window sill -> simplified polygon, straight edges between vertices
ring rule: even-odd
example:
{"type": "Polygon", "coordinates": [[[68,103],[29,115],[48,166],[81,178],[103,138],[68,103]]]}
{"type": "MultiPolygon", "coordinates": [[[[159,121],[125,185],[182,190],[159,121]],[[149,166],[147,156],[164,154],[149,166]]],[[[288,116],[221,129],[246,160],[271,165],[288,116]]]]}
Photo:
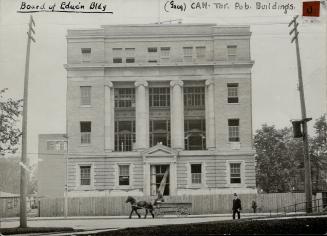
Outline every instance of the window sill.
{"type": "Polygon", "coordinates": [[[168,106],[156,107],[150,106],[149,108],[153,110],[168,110],[171,108],[168,106]]]}
{"type": "Polygon", "coordinates": [[[115,188],[117,190],[127,190],[132,189],[132,186],[130,185],[125,185],[119,186],[121,185],[116,185],[115,188]]]}
{"type": "Polygon", "coordinates": [[[240,105],[239,101],[238,103],[227,103],[229,102],[225,103],[228,105],[240,105]]]}
{"type": "Polygon", "coordinates": [[[240,188],[245,188],[246,187],[245,184],[238,184],[234,183],[236,184],[232,183],[230,183],[226,185],[228,186],[226,187],[240,188]]]}
{"type": "Polygon", "coordinates": [[[80,147],[88,147],[92,144],[80,144],[80,147]]]}
{"type": "Polygon", "coordinates": [[[186,187],[189,189],[201,189],[207,187],[203,184],[191,184],[186,187]]]}
{"type": "Polygon", "coordinates": [[[85,190],[90,191],[95,190],[95,187],[92,185],[86,185],[84,186],[78,186],[74,189],[80,191],[87,191],[85,190]]]}
{"type": "Polygon", "coordinates": [[[115,107],[114,109],[117,111],[126,111],[135,110],[135,106],[130,106],[132,107],[115,107]]]}
{"type": "Polygon", "coordinates": [[[80,108],[89,108],[93,106],[90,105],[80,105],[80,108]]]}

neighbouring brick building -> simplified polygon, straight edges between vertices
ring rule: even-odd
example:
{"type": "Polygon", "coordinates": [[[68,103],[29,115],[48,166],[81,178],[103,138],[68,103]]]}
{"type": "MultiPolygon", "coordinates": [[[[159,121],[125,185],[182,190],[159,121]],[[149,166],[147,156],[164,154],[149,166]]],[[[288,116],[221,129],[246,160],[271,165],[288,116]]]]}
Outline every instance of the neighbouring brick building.
{"type": "MultiPolygon", "coordinates": [[[[68,155],[67,176],[69,194],[144,195],[155,195],[164,177],[165,179],[164,195],[227,193],[256,193],[255,172],[255,162],[252,137],[251,69],[253,65],[250,55],[250,30],[248,26],[218,26],[214,24],[150,24],[148,25],[107,25],[97,29],[69,30],[67,36],[67,120],[68,147],[61,156],[68,155]]],[[[44,135],[39,144],[45,148],[48,141],[56,140],[44,135]]],[[[65,173],[65,157],[58,166],[60,174],[65,173]]],[[[62,175],[59,179],[64,190],[62,175]]],[[[52,178],[51,183],[56,182],[57,178],[52,178]]]]}

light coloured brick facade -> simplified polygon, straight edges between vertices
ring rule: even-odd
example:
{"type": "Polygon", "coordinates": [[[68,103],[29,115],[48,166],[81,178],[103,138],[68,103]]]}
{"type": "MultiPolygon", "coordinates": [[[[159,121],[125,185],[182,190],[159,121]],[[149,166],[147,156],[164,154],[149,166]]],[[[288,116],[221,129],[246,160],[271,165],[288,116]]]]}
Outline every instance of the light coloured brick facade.
{"type": "Polygon", "coordinates": [[[96,29],[69,30],[67,37],[67,112],[68,157],[68,187],[70,194],[154,195],[160,185],[164,173],[168,172],[165,195],[239,192],[244,193],[255,192],[255,162],[252,142],[251,71],[253,63],[250,56],[250,30],[248,26],[219,26],[212,24],[150,25],[111,25],[96,29]],[[120,127],[127,124],[134,128],[120,132],[120,127]],[[125,91],[132,92],[131,97],[118,97],[125,91]],[[82,104],[83,95],[87,97],[88,105],[82,104]],[[88,92],[84,95],[81,87],[85,87],[88,92]],[[161,130],[155,128],[160,122],[161,130]],[[119,107],[120,101],[125,107],[119,107]]]}

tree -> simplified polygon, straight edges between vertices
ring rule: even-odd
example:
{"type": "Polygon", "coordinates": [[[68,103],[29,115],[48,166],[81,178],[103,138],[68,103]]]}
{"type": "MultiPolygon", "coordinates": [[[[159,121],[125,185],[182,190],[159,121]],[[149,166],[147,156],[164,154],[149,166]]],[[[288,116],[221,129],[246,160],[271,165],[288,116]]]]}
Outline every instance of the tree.
{"type": "Polygon", "coordinates": [[[257,154],[256,160],[257,164],[256,174],[257,184],[266,192],[274,192],[283,191],[286,187],[284,183],[285,172],[284,161],[287,155],[287,151],[286,146],[284,142],[284,137],[283,131],[277,129],[273,126],[269,126],[265,124],[261,129],[257,130],[254,139],[254,143],[257,154]]]}
{"type": "Polygon", "coordinates": [[[327,175],[327,124],[325,116],[321,116],[320,118],[316,119],[314,126],[315,132],[316,135],[310,140],[310,154],[312,174],[313,186],[313,193],[319,192],[323,188],[327,188],[327,183],[322,181],[322,180],[327,178],[326,173],[327,175]]]}
{"type": "Polygon", "coordinates": [[[18,145],[21,134],[21,130],[17,127],[17,123],[19,119],[22,112],[22,99],[16,100],[9,98],[4,98],[4,94],[7,90],[7,88],[0,90],[0,155],[3,155],[7,153],[15,153],[18,149],[18,145]]]}
{"type": "Polygon", "coordinates": [[[8,192],[13,193],[19,193],[20,179],[20,177],[19,172],[20,174],[19,158],[17,157],[13,157],[9,158],[0,158],[0,191],[8,192]]]}
{"type": "MultiPolygon", "coordinates": [[[[11,157],[7,158],[4,157],[0,158],[0,191],[15,193],[19,194],[20,188],[19,190],[20,182],[20,164],[19,166],[20,158],[18,157],[11,157]]],[[[35,168],[35,165],[32,169],[31,167],[31,172],[28,172],[27,185],[27,193],[30,194],[37,192],[36,166],[35,168]]]]}

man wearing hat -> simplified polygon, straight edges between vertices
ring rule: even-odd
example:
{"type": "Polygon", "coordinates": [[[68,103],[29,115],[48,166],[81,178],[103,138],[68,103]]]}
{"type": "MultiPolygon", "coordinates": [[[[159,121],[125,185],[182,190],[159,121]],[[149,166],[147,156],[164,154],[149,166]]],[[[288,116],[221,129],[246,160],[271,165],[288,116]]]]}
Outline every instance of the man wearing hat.
{"type": "Polygon", "coordinates": [[[232,211],[233,209],[233,219],[235,219],[235,215],[237,212],[238,216],[238,219],[240,219],[240,210],[242,210],[241,204],[241,200],[239,199],[237,194],[235,193],[234,192],[233,206],[232,211]]]}

